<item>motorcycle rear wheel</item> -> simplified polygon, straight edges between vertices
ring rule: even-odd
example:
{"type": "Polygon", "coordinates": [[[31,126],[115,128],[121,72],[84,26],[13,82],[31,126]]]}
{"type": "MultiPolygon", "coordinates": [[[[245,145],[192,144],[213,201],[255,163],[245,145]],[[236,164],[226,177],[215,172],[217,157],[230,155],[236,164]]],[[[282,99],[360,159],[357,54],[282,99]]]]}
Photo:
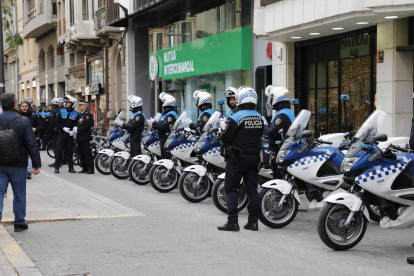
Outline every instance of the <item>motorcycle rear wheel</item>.
{"type": "Polygon", "coordinates": [[[350,210],[344,205],[330,203],[326,202],[320,211],[317,222],[317,229],[320,238],[325,245],[337,251],[342,251],[350,249],[357,245],[363,239],[367,226],[367,221],[362,212],[358,211],[355,215],[348,227],[345,226],[345,222],[350,212],[350,210]]]}

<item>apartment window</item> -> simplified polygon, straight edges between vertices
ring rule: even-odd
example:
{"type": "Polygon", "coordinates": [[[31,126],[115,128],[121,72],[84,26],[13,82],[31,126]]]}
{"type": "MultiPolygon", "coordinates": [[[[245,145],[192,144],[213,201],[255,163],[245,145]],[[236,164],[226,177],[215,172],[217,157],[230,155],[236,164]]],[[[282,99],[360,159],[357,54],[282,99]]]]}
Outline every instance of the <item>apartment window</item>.
{"type": "Polygon", "coordinates": [[[161,33],[157,33],[157,50],[159,50],[163,49],[163,34],[161,33]]]}
{"type": "Polygon", "coordinates": [[[98,0],[98,9],[102,8],[102,6],[103,8],[105,4],[103,3],[106,1],[102,0],[98,0]]]}
{"type": "Polygon", "coordinates": [[[169,47],[173,47],[175,45],[174,28],[175,30],[174,25],[175,24],[171,24],[169,28],[169,33],[168,31],[167,36],[169,36],[169,47]]]}
{"type": "Polygon", "coordinates": [[[39,58],[39,72],[44,72],[45,70],[45,53],[43,49],[40,51],[39,58]]]}
{"type": "Polygon", "coordinates": [[[35,0],[29,0],[28,3],[28,20],[29,20],[35,17],[36,15],[36,11],[35,0]]]}
{"type": "Polygon", "coordinates": [[[82,0],[82,8],[83,16],[83,20],[87,20],[89,19],[88,8],[88,0],[82,0]]]}
{"type": "Polygon", "coordinates": [[[48,64],[48,68],[46,69],[50,70],[48,69],[53,69],[55,66],[55,57],[54,48],[51,46],[50,45],[47,55],[48,64]]]}
{"type": "Polygon", "coordinates": [[[57,4],[56,2],[52,2],[52,17],[57,17],[57,4]]]}
{"type": "Polygon", "coordinates": [[[69,0],[70,10],[70,26],[73,26],[75,22],[74,21],[75,17],[74,19],[74,0],[69,0]]]}
{"type": "Polygon", "coordinates": [[[192,41],[192,33],[191,22],[182,22],[181,25],[182,39],[182,43],[184,43],[192,41]]]}
{"type": "Polygon", "coordinates": [[[155,35],[151,34],[149,36],[149,52],[153,52],[154,50],[154,40],[153,42],[154,38],[154,36],[155,35]]]}
{"type": "Polygon", "coordinates": [[[71,67],[75,66],[75,57],[74,53],[71,53],[70,56],[70,62],[69,66],[71,67]]]}

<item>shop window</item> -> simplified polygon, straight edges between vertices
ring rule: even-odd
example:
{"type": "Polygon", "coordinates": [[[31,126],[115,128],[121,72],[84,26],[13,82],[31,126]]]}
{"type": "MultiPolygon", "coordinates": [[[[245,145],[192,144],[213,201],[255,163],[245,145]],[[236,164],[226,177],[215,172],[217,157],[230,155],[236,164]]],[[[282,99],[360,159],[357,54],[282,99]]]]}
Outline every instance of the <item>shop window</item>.
{"type": "Polygon", "coordinates": [[[89,84],[96,84],[100,83],[102,88],[104,85],[104,72],[103,59],[98,59],[88,63],[89,79],[89,84]]]}

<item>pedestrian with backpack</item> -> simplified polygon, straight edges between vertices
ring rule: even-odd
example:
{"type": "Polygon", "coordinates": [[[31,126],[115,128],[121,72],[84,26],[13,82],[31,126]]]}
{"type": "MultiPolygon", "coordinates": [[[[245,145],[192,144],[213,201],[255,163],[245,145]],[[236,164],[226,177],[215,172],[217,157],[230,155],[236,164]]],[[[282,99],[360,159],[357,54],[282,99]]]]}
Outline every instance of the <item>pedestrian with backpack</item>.
{"type": "Polygon", "coordinates": [[[11,93],[6,93],[0,96],[0,101],[3,111],[0,115],[0,222],[2,217],[4,195],[7,191],[8,184],[11,184],[14,197],[13,200],[13,211],[15,216],[14,225],[15,232],[18,232],[29,229],[25,221],[26,211],[26,182],[27,176],[28,156],[30,156],[33,166],[32,175],[38,175],[41,169],[41,162],[39,149],[37,145],[31,123],[29,119],[18,114],[15,95],[11,93]]]}

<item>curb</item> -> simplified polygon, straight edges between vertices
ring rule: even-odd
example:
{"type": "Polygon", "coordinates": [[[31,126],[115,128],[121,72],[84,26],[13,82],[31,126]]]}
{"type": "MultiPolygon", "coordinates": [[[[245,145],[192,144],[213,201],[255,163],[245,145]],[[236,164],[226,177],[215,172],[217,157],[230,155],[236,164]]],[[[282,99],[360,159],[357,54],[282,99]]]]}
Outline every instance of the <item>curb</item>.
{"type": "Polygon", "coordinates": [[[22,276],[42,276],[42,274],[38,268],[26,254],[21,247],[17,244],[15,240],[1,224],[0,226],[0,248],[3,253],[15,270],[16,274],[22,276]]]}

